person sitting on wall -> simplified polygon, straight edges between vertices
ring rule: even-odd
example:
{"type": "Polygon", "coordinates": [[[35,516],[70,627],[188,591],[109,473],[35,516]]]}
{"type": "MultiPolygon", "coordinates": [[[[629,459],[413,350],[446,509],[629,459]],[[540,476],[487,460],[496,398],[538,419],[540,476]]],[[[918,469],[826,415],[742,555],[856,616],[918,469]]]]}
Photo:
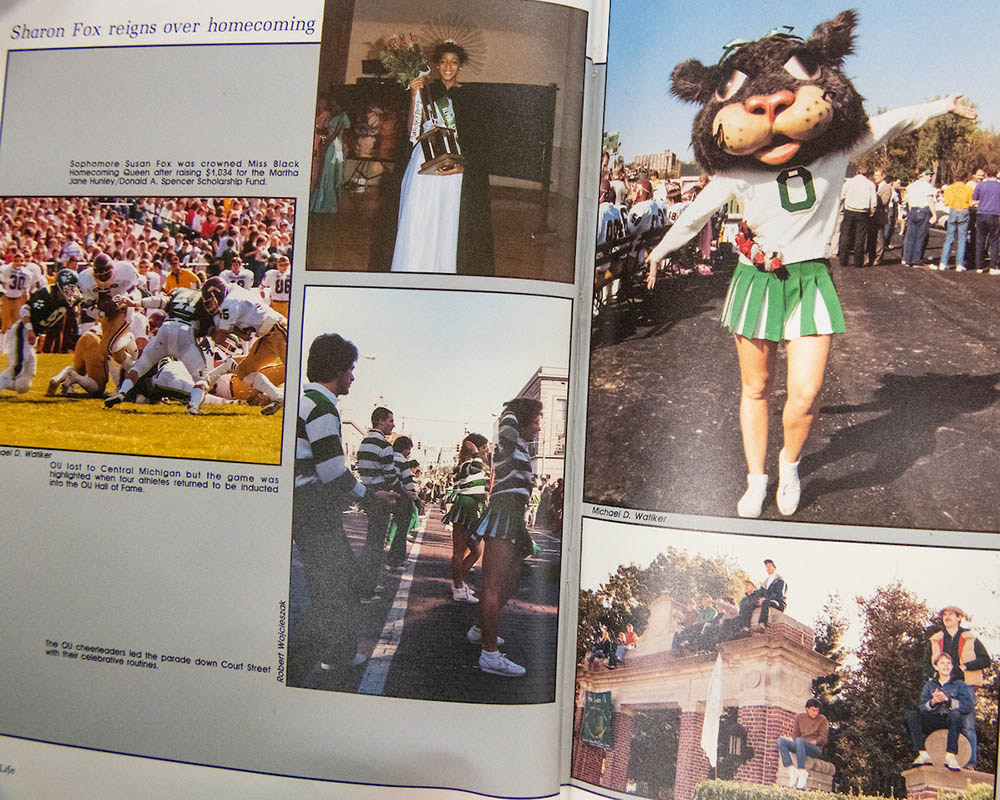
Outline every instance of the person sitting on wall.
{"type": "Polygon", "coordinates": [[[936,632],[929,637],[930,660],[932,664],[935,657],[942,652],[948,653],[953,661],[952,678],[965,682],[973,698],[973,709],[963,717],[963,733],[971,744],[970,768],[976,768],[978,754],[975,709],[975,687],[983,685],[983,672],[991,663],[990,655],[976,635],[960,624],[967,615],[961,608],[953,605],[941,609],[940,614],[943,630],[936,632]]]}
{"type": "Polygon", "coordinates": [[[767,576],[763,584],[764,594],[757,602],[760,608],[759,629],[764,631],[768,621],[769,611],[772,607],[783,612],[787,606],[786,594],[787,590],[787,585],[782,577],[777,573],[774,561],[770,559],[764,559],[764,564],[767,576]]]}
{"type": "Polygon", "coordinates": [[[713,600],[710,595],[705,594],[700,598],[701,606],[692,624],[675,633],[672,645],[673,650],[692,645],[704,631],[706,626],[716,618],[718,612],[713,605],[713,600]]]}
{"type": "Polygon", "coordinates": [[[750,579],[745,579],[744,584],[745,593],[739,604],[739,628],[734,624],[727,627],[727,634],[731,632],[731,636],[727,635],[726,638],[734,638],[740,632],[748,632],[750,629],[752,614],[758,606],[760,601],[764,596],[764,590],[750,579]]]}
{"type": "Polygon", "coordinates": [[[603,663],[610,669],[616,669],[617,662],[614,645],[610,638],[609,632],[603,624],[600,628],[600,636],[597,642],[595,642],[587,659],[587,665],[589,669],[595,661],[603,663]]]}
{"type": "Polygon", "coordinates": [[[974,703],[969,687],[962,680],[952,679],[953,659],[946,651],[935,656],[934,665],[937,675],[926,682],[921,693],[919,708],[906,711],[906,719],[914,748],[919,752],[913,762],[914,767],[929,765],[933,763],[925,747],[926,735],[933,730],[948,729],[945,765],[950,770],[957,771],[962,769],[957,760],[959,736],[962,730],[963,716],[972,712],[974,703]]]}
{"type": "Polygon", "coordinates": [[[820,711],[820,702],[814,698],[810,698],[805,705],[805,713],[801,713],[796,716],[791,737],[778,737],[777,744],[782,764],[788,769],[788,786],[802,790],[806,789],[809,774],[805,767],[807,757],[820,758],[824,747],[828,739],[829,724],[827,719],[820,711]],[[794,750],[796,759],[795,766],[792,766],[791,750],[794,750]]]}

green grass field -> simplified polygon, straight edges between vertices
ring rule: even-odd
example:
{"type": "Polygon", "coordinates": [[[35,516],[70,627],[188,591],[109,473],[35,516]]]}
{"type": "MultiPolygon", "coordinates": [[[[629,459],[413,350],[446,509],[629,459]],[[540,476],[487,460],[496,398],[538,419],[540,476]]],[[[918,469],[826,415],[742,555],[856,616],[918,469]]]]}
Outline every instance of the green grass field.
{"type": "MultiPolygon", "coordinates": [[[[155,456],[270,464],[279,464],[283,411],[268,417],[261,415],[259,407],[230,405],[218,406],[203,404],[201,417],[190,416],[182,403],[139,405],[124,403],[111,410],[105,409],[100,399],[45,396],[49,379],[65,366],[72,363],[72,355],[38,354],[38,369],[29,392],[21,395],[9,391],[0,393],[0,444],[30,448],[155,456]]],[[[6,368],[6,356],[0,356],[0,369],[6,368]]]]}

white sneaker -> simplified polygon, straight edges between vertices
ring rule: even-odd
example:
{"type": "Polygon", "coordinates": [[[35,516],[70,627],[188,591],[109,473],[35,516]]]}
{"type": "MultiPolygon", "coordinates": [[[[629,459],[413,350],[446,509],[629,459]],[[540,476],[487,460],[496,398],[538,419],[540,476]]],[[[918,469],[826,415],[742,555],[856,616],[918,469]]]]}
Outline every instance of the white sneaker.
{"type": "Polygon", "coordinates": [[[750,518],[756,518],[760,516],[766,494],[768,479],[767,474],[747,474],[747,489],[738,502],[737,509],[739,517],[750,518]]]}
{"type": "Polygon", "coordinates": [[[338,666],[345,667],[357,667],[363,664],[368,660],[368,655],[358,652],[348,659],[340,665],[332,663],[320,662],[320,668],[325,671],[336,670],[338,666]]]}
{"type": "Polygon", "coordinates": [[[796,789],[803,790],[807,788],[808,775],[808,771],[804,769],[798,769],[798,779],[796,785],[796,789]]]}
{"type": "MultiPolygon", "coordinates": [[[[482,640],[482,634],[481,630],[477,625],[473,625],[467,633],[466,638],[469,643],[476,644],[481,644],[482,640]]],[[[504,644],[505,640],[498,635],[497,638],[497,646],[504,644]]]]}
{"type": "Polygon", "coordinates": [[[490,652],[483,650],[480,655],[479,662],[479,667],[481,671],[492,674],[508,677],[518,677],[522,676],[526,673],[526,669],[510,660],[504,655],[498,651],[490,652]]]}
{"type": "Polygon", "coordinates": [[[452,593],[453,601],[471,604],[477,604],[479,600],[468,586],[464,586],[460,588],[454,588],[453,586],[452,593]]]}
{"type": "Polygon", "coordinates": [[[992,268],[988,270],[988,274],[993,275],[1000,275],[1000,269],[992,268]]]}
{"type": "Polygon", "coordinates": [[[780,512],[786,516],[794,514],[797,509],[800,500],[801,488],[798,473],[799,462],[789,463],[784,459],[783,450],[779,454],[779,481],[776,498],[777,505],[780,512]]]}
{"type": "Polygon", "coordinates": [[[932,759],[926,750],[920,750],[912,764],[913,767],[932,765],[932,759]]]}
{"type": "Polygon", "coordinates": [[[961,265],[956,265],[956,272],[962,272],[966,271],[966,267],[965,267],[961,265]]]}
{"type": "Polygon", "coordinates": [[[944,761],[945,766],[950,770],[955,771],[960,771],[961,767],[957,761],[956,755],[952,753],[946,753],[944,761]]]}
{"type": "Polygon", "coordinates": [[[798,778],[798,770],[795,766],[788,767],[788,784],[789,788],[795,788],[798,778]]]}

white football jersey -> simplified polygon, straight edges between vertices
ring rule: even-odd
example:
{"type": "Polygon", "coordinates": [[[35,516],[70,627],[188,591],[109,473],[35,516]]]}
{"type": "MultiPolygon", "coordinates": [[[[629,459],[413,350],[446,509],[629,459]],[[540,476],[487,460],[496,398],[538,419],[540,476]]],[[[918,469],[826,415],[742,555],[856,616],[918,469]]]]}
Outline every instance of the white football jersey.
{"type": "Polygon", "coordinates": [[[600,203],[598,215],[597,245],[599,247],[626,239],[626,225],[622,208],[609,202],[600,203]]]}
{"type": "Polygon", "coordinates": [[[662,211],[657,201],[650,199],[635,204],[630,210],[627,219],[627,231],[632,237],[637,237],[657,228],[662,228],[664,224],[662,211]]]}
{"type": "Polygon", "coordinates": [[[265,288],[269,290],[269,297],[271,301],[289,302],[291,283],[291,271],[290,269],[283,273],[276,269],[271,269],[266,272],[262,278],[261,283],[261,289],[265,288]]]}
{"type": "Polygon", "coordinates": [[[232,285],[237,285],[244,289],[248,290],[252,289],[254,276],[252,271],[248,269],[242,269],[238,274],[228,269],[222,271],[218,276],[226,283],[232,285]]]}
{"type": "Polygon", "coordinates": [[[230,285],[227,294],[214,317],[215,328],[220,331],[244,330],[251,329],[264,336],[275,324],[284,320],[282,315],[266,306],[254,295],[241,287],[230,285]]]}

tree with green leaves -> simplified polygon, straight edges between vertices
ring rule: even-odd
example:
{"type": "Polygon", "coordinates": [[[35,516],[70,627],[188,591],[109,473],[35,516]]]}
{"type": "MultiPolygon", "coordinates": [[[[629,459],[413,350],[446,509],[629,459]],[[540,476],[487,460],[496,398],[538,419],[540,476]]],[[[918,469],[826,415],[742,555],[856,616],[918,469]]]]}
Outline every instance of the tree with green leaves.
{"type": "Polygon", "coordinates": [[[742,582],[748,577],[745,571],[737,567],[729,557],[707,557],[671,547],[658,555],[646,569],[633,564],[620,566],[599,589],[581,591],[579,599],[577,649],[577,661],[582,660],[602,625],[608,628],[613,637],[631,623],[639,636],[645,631],[649,616],[649,605],[664,592],[677,602],[686,603],[706,593],[715,598],[729,596],[736,598],[742,594],[742,582]]]}
{"type": "MultiPolygon", "coordinates": [[[[916,707],[923,686],[930,674],[928,639],[931,633],[940,628],[940,619],[912,592],[900,582],[877,588],[871,596],[855,598],[864,624],[860,643],[852,658],[846,658],[839,644],[844,619],[835,601],[827,604],[817,624],[817,649],[840,663],[836,678],[819,678],[813,686],[831,723],[831,735],[826,757],[837,766],[836,782],[841,791],[902,797],[907,790],[901,772],[909,767],[914,755],[904,721],[905,710],[916,707]]],[[[997,683],[994,669],[977,695],[977,730],[980,734],[980,768],[995,770],[997,683]]]]}

